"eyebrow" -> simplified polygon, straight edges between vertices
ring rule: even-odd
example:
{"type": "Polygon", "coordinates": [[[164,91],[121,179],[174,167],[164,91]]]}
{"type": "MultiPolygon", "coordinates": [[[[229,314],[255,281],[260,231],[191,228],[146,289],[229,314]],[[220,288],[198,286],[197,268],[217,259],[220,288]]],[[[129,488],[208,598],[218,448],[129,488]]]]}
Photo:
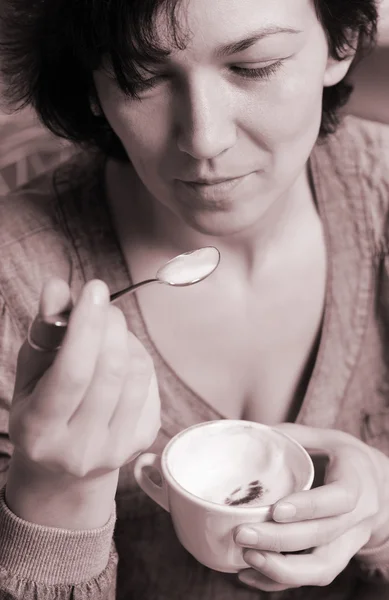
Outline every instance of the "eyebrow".
{"type": "Polygon", "coordinates": [[[229,43],[218,48],[215,54],[217,58],[221,58],[247,50],[249,48],[257,42],[265,38],[277,34],[282,33],[297,34],[303,31],[289,27],[269,26],[251,34],[249,37],[233,42],[229,43]]]}

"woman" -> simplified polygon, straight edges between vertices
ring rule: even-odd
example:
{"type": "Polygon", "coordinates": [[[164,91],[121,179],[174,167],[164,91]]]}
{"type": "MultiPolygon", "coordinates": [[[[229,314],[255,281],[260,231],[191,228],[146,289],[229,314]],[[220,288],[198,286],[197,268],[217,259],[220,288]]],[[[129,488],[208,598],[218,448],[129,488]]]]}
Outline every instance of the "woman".
{"type": "Polygon", "coordinates": [[[4,200],[1,206],[1,343],[2,453],[8,476],[1,503],[1,592],[8,598],[112,598],[116,598],[249,600],[263,597],[337,599],[373,598],[389,578],[388,310],[389,300],[386,220],[388,216],[388,129],[349,117],[336,130],[338,109],[349,97],[347,76],[356,51],[363,52],[374,40],[377,14],[374,0],[232,0],[173,2],[64,1],[53,4],[12,0],[3,7],[3,68],[13,99],[32,103],[50,130],[89,147],[70,164],[4,200]],[[169,516],[145,497],[134,483],[132,458],[151,444],[158,453],[175,433],[194,423],[219,418],[244,418],[280,427],[305,446],[330,456],[322,487],[278,501],[271,522],[235,531],[248,567],[235,577],[213,572],[198,564],[177,542],[169,516]],[[108,294],[154,275],[158,267],[174,255],[206,245],[216,245],[223,259],[213,276],[191,289],[149,288],[121,300],[120,309],[109,306],[108,294]],[[24,342],[18,358],[15,390],[11,409],[17,352],[40,300],[40,315],[46,318],[74,305],[67,334],[59,351],[45,351],[42,339],[24,342]]]}

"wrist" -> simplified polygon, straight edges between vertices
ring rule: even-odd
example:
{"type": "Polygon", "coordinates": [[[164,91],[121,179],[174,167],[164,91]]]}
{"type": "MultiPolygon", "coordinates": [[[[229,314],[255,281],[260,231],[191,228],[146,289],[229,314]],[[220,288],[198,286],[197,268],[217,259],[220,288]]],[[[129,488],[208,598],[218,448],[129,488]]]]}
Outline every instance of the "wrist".
{"type": "Polygon", "coordinates": [[[373,553],[376,548],[380,548],[388,542],[389,538],[389,461],[388,457],[376,448],[369,447],[376,471],[379,502],[377,513],[371,520],[371,535],[369,541],[362,549],[368,551],[371,549],[373,553]]]}
{"type": "Polygon", "coordinates": [[[99,576],[106,569],[110,570],[109,562],[116,562],[114,556],[109,559],[116,516],[115,507],[113,507],[111,518],[102,528],[77,531],[48,527],[26,522],[14,514],[7,506],[5,502],[5,487],[0,492],[0,530],[1,534],[0,553],[0,563],[4,573],[8,572],[19,581],[30,581],[47,586],[67,585],[72,586],[88,581],[99,576]]]}
{"type": "Polygon", "coordinates": [[[109,521],[112,513],[118,479],[118,470],[98,477],[78,479],[71,476],[51,473],[29,462],[15,452],[11,460],[5,494],[5,501],[10,510],[17,516],[26,521],[39,525],[70,530],[79,530],[94,529],[102,527],[109,521]]]}

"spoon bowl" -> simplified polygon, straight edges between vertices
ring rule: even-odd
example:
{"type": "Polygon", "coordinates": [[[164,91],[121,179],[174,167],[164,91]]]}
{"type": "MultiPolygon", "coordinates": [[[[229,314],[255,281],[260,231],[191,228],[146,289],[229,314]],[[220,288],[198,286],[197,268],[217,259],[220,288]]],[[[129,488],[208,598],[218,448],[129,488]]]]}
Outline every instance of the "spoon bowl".
{"type": "Polygon", "coordinates": [[[213,273],[217,267],[220,261],[220,253],[217,248],[210,246],[181,254],[168,261],[166,264],[159,268],[156,275],[156,279],[161,282],[173,286],[182,287],[192,285],[203,280],[213,273]]]}

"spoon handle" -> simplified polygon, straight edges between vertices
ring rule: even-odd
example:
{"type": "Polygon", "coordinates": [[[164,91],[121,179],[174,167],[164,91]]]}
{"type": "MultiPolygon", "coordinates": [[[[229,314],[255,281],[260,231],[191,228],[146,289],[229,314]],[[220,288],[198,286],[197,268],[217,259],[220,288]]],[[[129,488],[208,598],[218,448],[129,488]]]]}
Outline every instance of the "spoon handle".
{"type": "Polygon", "coordinates": [[[110,302],[114,302],[115,301],[121,297],[127,294],[130,294],[142,287],[153,283],[159,283],[159,279],[153,278],[155,279],[151,279],[145,280],[136,284],[134,284],[120,291],[114,293],[110,295],[110,302]]]}
{"type": "MultiPolygon", "coordinates": [[[[60,348],[68,326],[71,310],[68,310],[56,315],[52,315],[46,318],[38,317],[32,322],[28,330],[27,339],[29,345],[37,351],[50,352],[56,351],[60,348]]],[[[110,295],[110,302],[117,300],[127,294],[133,293],[141,287],[154,283],[162,283],[157,279],[149,279],[130,286],[120,291],[110,295]]]]}
{"type": "MultiPolygon", "coordinates": [[[[62,335],[59,333],[61,329],[63,332],[62,336],[63,336],[68,325],[69,320],[71,312],[71,310],[67,310],[59,314],[50,316],[44,319],[39,319],[40,323],[44,322],[47,325],[53,327],[58,331],[58,335],[62,335]]],[[[126,294],[130,294],[136,291],[140,288],[147,285],[154,283],[160,283],[159,279],[149,279],[127,287],[121,290],[110,295],[110,303],[114,302],[126,294]]]]}

